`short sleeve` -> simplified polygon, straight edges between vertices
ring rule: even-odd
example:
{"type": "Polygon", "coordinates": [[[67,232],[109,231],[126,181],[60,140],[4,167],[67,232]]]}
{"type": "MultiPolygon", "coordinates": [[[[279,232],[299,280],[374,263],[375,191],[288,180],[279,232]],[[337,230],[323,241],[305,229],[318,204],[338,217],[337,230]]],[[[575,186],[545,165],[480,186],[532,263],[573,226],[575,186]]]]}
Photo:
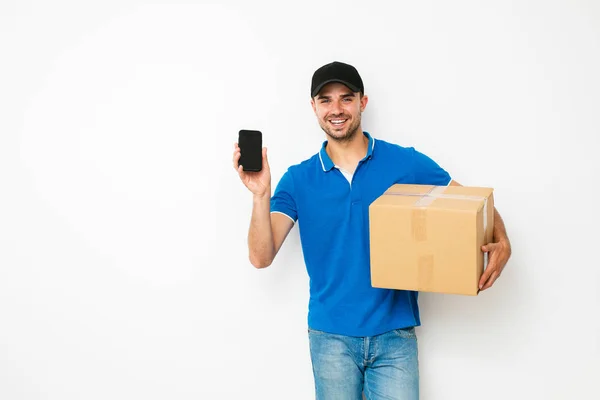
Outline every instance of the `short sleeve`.
{"type": "Polygon", "coordinates": [[[451,182],[451,177],[448,172],[441,167],[433,160],[424,154],[414,149],[413,150],[413,170],[416,184],[433,185],[442,186],[447,185],[451,182]]]}
{"type": "Polygon", "coordinates": [[[282,213],[289,217],[293,222],[297,222],[297,210],[296,203],[294,199],[295,193],[292,173],[288,170],[282,177],[278,183],[275,192],[270,201],[270,207],[271,213],[282,213]]]}

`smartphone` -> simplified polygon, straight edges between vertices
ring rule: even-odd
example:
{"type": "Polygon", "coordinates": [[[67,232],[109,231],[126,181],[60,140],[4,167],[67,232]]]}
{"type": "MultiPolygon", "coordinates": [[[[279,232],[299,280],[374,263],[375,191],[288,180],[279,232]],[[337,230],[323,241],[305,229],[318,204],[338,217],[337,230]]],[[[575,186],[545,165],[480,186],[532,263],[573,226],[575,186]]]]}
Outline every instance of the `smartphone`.
{"type": "Polygon", "coordinates": [[[243,171],[257,172],[262,170],[262,132],[255,130],[240,130],[239,132],[238,145],[240,149],[240,158],[238,164],[243,166],[243,171]]]}

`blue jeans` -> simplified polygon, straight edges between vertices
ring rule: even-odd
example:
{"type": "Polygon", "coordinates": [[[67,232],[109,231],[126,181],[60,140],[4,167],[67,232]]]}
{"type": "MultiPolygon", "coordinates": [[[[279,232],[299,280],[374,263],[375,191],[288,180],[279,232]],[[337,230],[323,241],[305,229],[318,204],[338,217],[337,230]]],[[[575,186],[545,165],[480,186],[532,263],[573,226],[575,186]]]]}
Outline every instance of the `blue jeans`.
{"type": "Polygon", "coordinates": [[[419,398],[419,381],[417,340],[414,328],[392,330],[383,334],[371,337],[350,337],[309,329],[309,340],[317,400],[361,400],[363,391],[367,400],[400,399],[415,400],[419,398]]]}

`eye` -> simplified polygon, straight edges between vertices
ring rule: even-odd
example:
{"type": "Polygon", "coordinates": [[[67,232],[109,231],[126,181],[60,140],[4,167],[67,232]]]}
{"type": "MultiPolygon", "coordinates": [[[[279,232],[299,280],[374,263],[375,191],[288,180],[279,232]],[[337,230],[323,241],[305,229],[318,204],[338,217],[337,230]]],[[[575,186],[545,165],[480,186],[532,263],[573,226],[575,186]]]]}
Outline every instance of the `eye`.
{"type": "Polygon", "coordinates": [[[329,102],[329,99],[323,99],[319,102],[324,103],[325,103],[329,102]]]}

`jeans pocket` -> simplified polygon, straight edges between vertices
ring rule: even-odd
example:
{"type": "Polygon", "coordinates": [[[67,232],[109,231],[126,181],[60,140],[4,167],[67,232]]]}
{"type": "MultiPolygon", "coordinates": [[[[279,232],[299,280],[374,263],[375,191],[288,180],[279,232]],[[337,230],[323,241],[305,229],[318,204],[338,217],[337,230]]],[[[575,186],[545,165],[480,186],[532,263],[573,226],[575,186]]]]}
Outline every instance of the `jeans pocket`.
{"type": "Polygon", "coordinates": [[[400,337],[404,339],[417,339],[416,333],[414,327],[410,327],[408,328],[401,328],[393,330],[394,333],[400,337]]]}

